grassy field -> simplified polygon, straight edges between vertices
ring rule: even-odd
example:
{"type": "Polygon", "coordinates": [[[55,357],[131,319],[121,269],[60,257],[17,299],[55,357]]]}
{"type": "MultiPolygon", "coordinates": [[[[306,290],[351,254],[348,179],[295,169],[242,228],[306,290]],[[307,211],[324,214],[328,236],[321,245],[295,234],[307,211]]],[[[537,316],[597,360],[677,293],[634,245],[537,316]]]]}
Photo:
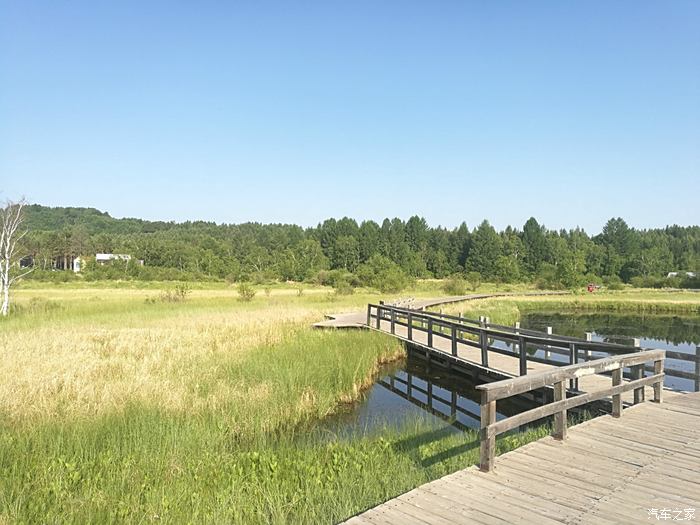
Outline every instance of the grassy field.
{"type": "Polygon", "coordinates": [[[692,291],[667,291],[636,289],[590,293],[584,292],[561,296],[512,296],[448,304],[432,309],[451,314],[463,313],[467,318],[477,318],[482,315],[489,317],[492,323],[512,325],[527,311],[556,311],[561,310],[587,312],[614,312],[654,314],[683,314],[687,315],[700,314],[700,292],[692,291]]]}
{"type": "MultiPolygon", "coordinates": [[[[328,313],[355,310],[384,297],[365,292],[338,297],[327,289],[278,286],[263,290],[250,302],[239,301],[234,287],[199,285],[184,302],[164,302],[159,299],[163,285],[111,287],[104,284],[40,286],[35,283],[17,290],[17,314],[0,322],[0,523],[107,523],[111,522],[224,523],[333,523],[427,481],[478,461],[476,434],[447,432],[428,419],[350,439],[320,431],[317,423],[353,401],[371,382],[379,364],[402,357],[403,349],[389,337],[374,333],[313,331],[308,326],[328,313]]],[[[524,305],[607,307],[623,304],[633,308],[679,308],[697,312],[700,295],[645,292],[559,298],[512,298],[456,304],[449,308],[494,316],[516,315],[524,305]]],[[[501,451],[546,434],[545,428],[499,441],[501,451]]],[[[440,296],[439,283],[425,282],[400,296],[440,296]]]]}

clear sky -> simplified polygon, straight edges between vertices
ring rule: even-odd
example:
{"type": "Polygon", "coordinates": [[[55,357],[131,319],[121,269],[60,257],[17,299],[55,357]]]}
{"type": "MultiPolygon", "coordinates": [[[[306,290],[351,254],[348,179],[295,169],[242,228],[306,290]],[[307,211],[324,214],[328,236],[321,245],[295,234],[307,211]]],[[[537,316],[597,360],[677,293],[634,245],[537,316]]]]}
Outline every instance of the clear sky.
{"type": "Polygon", "coordinates": [[[596,234],[608,218],[619,215],[636,227],[700,223],[700,1],[644,1],[334,1],[64,1],[0,0],[0,198],[24,196],[36,204],[97,207],[114,215],[167,220],[205,219],[220,222],[290,222],[309,226],[330,216],[369,219],[420,214],[432,225],[454,226],[465,220],[472,227],[486,217],[499,228],[511,223],[520,227],[531,214],[551,228],[581,226],[596,234]]]}

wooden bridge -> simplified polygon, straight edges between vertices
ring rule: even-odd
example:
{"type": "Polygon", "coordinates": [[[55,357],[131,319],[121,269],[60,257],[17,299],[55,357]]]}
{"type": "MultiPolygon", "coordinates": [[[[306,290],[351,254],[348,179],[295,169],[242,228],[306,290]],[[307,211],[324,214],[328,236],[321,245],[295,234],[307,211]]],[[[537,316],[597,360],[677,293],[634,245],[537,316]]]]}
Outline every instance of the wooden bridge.
{"type": "Polygon", "coordinates": [[[429,359],[480,375],[503,379],[477,386],[481,393],[480,464],[429,483],[348,520],[352,524],[406,523],[478,523],[637,523],[652,520],[700,520],[700,395],[663,391],[664,362],[676,353],[595,342],[492,324],[485,319],[472,320],[384,305],[368,305],[366,325],[403,339],[429,359]],[[495,460],[498,435],[547,416],[554,416],[553,435],[508,453],[495,460]],[[606,398],[611,403],[611,415],[599,417],[567,429],[567,410],[606,398]],[[497,421],[497,402],[507,397],[539,393],[543,405],[497,421]],[[646,397],[653,398],[653,402],[642,403],[646,397]]]}
{"type": "MultiPolygon", "coordinates": [[[[364,322],[369,328],[391,334],[409,344],[415,354],[436,364],[470,374],[476,379],[487,381],[508,379],[567,365],[583,363],[601,358],[639,352],[643,350],[639,345],[631,346],[589,340],[492,323],[487,318],[475,319],[401,307],[396,305],[370,304],[367,308],[364,322]]],[[[695,373],[678,369],[667,369],[665,375],[698,381],[700,361],[696,355],[672,351],[666,351],[666,359],[695,363],[695,373]]],[[[568,392],[576,394],[602,388],[610,382],[598,373],[585,377],[572,379],[568,384],[568,392]]],[[[642,379],[645,373],[654,373],[653,365],[634,365],[623,374],[625,378],[642,379]]],[[[640,387],[623,397],[624,402],[639,402],[650,392],[649,388],[640,387]]],[[[533,393],[534,397],[554,394],[550,386],[533,393]]]]}

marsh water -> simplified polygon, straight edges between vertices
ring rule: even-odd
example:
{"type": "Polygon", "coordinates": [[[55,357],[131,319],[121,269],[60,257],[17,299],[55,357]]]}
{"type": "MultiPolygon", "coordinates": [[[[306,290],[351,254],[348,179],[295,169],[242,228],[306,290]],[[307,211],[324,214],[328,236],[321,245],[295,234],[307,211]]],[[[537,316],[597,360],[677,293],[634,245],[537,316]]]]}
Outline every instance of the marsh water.
{"type": "MultiPolygon", "coordinates": [[[[431,367],[426,361],[409,356],[406,360],[383,369],[375,383],[356,405],[332,418],[327,428],[337,434],[368,434],[388,428],[404,428],[416,422],[429,423],[455,432],[479,428],[479,395],[472,380],[438,367],[431,367]]],[[[662,349],[682,353],[700,360],[700,318],[665,315],[626,315],[602,313],[565,313],[540,311],[526,313],[521,320],[521,327],[540,330],[552,327],[554,333],[584,338],[587,332],[592,334],[592,340],[632,345],[637,338],[643,348],[662,349]]],[[[665,386],[679,390],[698,391],[700,361],[667,360],[665,367],[670,374],[677,370],[682,377],[666,375],[665,386]]],[[[497,419],[532,408],[533,404],[524,400],[510,398],[509,402],[499,402],[497,419]]]]}

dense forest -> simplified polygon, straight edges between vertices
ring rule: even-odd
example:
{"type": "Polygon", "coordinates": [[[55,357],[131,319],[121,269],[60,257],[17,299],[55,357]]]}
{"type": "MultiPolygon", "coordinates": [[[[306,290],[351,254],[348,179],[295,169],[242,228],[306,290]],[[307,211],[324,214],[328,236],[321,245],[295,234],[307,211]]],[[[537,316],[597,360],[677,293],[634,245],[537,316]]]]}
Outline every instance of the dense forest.
{"type": "Polygon", "coordinates": [[[52,208],[32,204],[26,208],[25,225],[29,231],[24,249],[35,269],[32,277],[64,280],[76,278],[89,279],[200,280],[219,279],[261,282],[271,280],[313,281],[328,284],[376,285],[384,281],[429,277],[442,278],[457,275],[488,281],[513,282],[535,282],[544,287],[573,287],[589,282],[603,282],[613,285],[624,282],[648,286],[698,286],[697,278],[688,278],[684,272],[700,270],[700,226],[670,226],[660,229],[637,230],[620,218],[610,219],[600,233],[592,237],[580,228],[556,231],[548,229],[531,217],[520,229],[509,227],[499,233],[486,220],[471,230],[465,223],[454,229],[429,226],[424,218],[414,216],[407,220],[385,219],[381,224],[371,221],[357,222],[351,218],[329,219],[315,227],[305,229],[297,225],[248,223],[232,225],[207,222],[155,222],[136,219],[115,219],[108,214],[91,208],[52,208]],[[143,261],[143,265],[118,261],[103,267],[94,263],[95,253],[123,253],[143,261]],[[87,261],[81,276],[52,270],[78,255],[87,261]],[[684,271],[676,280],[665,278],[670,271],[684,271]]]}

